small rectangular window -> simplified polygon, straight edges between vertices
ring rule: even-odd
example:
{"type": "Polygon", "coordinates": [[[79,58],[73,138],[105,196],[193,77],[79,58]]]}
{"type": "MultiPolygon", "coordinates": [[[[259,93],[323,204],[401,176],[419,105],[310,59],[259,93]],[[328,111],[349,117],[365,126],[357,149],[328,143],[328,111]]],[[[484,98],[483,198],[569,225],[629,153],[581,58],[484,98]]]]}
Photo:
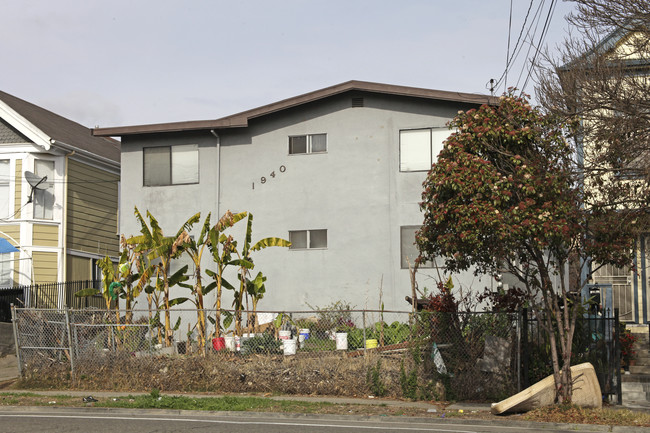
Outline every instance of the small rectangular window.
{"type": "MultiPolygon", "coordinates": [[[[419,256],[419,250],[416,244],[416,237],[415,239],[416,232],[421,228],[418,226],[402,226],[400,229],[400,242],[401,264],[401,269],[409,269],[409,263],[412,267],[419,256]]],[[[420,268],[433,268],[433,262],[427,262],[419,265],[420,268]]]]}
{"type": "Polygon", "coordinates": [[[452,131],[446,128],[422,128],[424,129],[401,130],[399,139],[400,163],[400,172],[423,171],[428,171],[436,160],[438,155],[442,149],[444,140],[448,138],[452,131]]]}
{"type": "Polygon", "coordinates": [[[289,154],[300,154],[323,153],[327,152],[327,134],[309,134],[311,135],[289,136],[289,154]]]}
{"type": "Polygon", "coordinates": [[[54,195],[54,161],[44,160],[35,160],[34,165],[34,173],[40,178],[47,177],[47,181],[40,184],[39,187],[34,189],[34,194],[33,199],[34,203],[33,210],[33,218],[38,219],[53,219],[53,211],[55,198],[54,195]]]}
{"type": "Polygon", "coordinates": [[[157,147],[148,147],[143,149],[143,181],[145,186],[157,186],[187,184],[199,183],[199,156],[198,145],[194,144],[180,145],[157,147]]]}
{"type": "Polygon", "coordinates": [[[4,160],[0,160],[0,218],[9,218],[13,212],[10,211],[10,160],[6,159],[4,160]]]}
{"type": "Polygon", "coordinates": [[[309,230],[289,231],[289,240],[291,243],[290,249],[327,249],[327,229],[318,229],[316,230],[309,230]]]}
{"type": "Polygon", "coordinates": [[[13,253],[2,253],[0,256],[0,287],[9,287],[13,286],[13,265],[12,267],[13,259],[13,253]]]}

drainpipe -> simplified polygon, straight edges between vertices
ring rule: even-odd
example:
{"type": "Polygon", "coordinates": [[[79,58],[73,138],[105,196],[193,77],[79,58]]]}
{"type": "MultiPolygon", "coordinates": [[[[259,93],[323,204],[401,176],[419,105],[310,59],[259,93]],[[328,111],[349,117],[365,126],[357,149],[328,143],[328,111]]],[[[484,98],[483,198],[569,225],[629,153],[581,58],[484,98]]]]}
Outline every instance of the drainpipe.
{"type": "Polygon", "coordinates": [[[220,165],[221,159],[220,151],[221,149],[220,136],[216,133],[214,129],[209,132],[217,139],[217,187],[216,208],[216,212],[217,222],[221,218],[220,211],[220,188],[221,184],[220,180],[221,176],[221,169],[220,165]]]}

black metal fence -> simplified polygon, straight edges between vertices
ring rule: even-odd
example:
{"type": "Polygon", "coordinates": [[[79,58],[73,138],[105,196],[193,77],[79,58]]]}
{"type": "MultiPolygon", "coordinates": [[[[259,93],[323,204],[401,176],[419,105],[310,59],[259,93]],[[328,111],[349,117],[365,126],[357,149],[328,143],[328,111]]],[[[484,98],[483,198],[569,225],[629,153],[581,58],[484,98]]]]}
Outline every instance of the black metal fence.
{"type": "MultiPolygon", "coordinates": [[[[571,365],[575,365],[585,362],[589,362],[594,366],[604,398],[616,396],[618,405],[622,402],[620,362],[620,345],[619,341],[621,329],[618,310],[616,308],[613,315],[606,311],[602,314],[589,314],[578,317],[573,342],[571,365]]],[[[521,340],[522,369],[521,373],[523,389],[553,373],[553,368],[551,362],[551,349],[549,336],[538,321],[533,311],[524,310],[522,314],[523,329],[528,331],[522,333],[521,340]]]]}
{"type": "Polygon", "coordinates": [[[106,304],[103,297],[99,295],[84,297],[76,297],[75,293],[88,288],[100,288],[102,283],[95,280],[79,280],[81,281],[58,282],[0,288],[0,322],[11,322],[10,306],[12,303],[18,307],[41,308],[55,309],[61,306],[73,309],[95,308],[102,309],[106,308],[106,304]]]}

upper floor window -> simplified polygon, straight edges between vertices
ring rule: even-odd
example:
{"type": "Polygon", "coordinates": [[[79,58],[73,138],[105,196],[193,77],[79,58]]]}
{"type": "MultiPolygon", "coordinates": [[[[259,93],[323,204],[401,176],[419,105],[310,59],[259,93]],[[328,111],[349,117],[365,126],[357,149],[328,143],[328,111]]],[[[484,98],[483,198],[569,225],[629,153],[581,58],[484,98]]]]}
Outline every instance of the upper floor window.
{"type": "Polygon", "coordinates": [[[300,154],[321,153],[325,153],[327,150],[327,134],[308,134],[310,135],[289,136],[289,154],[300,154]]]}
{"type": "Polygon", "coordinates": [[[289,231],[289,240],[291,243],[290,249],[323,249],[327,248],[327,229],[318,229],[316,230],[309,230],[289,231]]]}
{"type": "Polygon", "coordinates": [[[159,147],[148,147],[143,149],[143,158],[144,162],[143,177],[144,186],[157,186],[199,183],[199,153],[197,144],[190,144],[188,145],[178,145],[159,147]]]}
{"type": "Polygon", "coordinates": [[[432,165],[443,147],[443,141],[452,133],[448,128],[431,128],[404,130],[400,131],[400,172],[421,171],[426,171],[430,170],[432,165]]]}
{"type": "Polygon", "coordinates": [[[0,160],[0,218],[9,218],[13,212],[10,211],[10,160],[6,159],[4,160],[0,160]]]}
{"type": "Polygon", "coordinates": [[[54,178],[54,161],[37,159],[34,163],[34,172],[39,178],[47,177],[47,181],[40,184],[39,187],[34,189],[34,194],[33,199],[34,203],[33,212],[33,218],[38,219],[53,219],[53,211],[55,198],[54,195],[54,186],[53,182],[54,178]]]}

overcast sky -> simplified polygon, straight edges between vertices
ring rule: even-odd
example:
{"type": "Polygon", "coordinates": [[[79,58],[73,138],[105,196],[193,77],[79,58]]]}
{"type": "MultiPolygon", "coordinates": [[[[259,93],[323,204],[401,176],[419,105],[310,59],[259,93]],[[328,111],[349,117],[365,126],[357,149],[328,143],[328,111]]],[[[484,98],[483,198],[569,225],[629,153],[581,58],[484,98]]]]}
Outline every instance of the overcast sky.
{"type": "MultiPolygon", "coordinates": [[[[217,118],[353,79],[391,84],[487,94],[486,82],[503,74],[506,60],[510,0],[206,0],[0,0],[0,44],[4,53],[0,89],[93,128],[96,124],[102,127],[217,118]]],[[[546,42],[553,45],[566,36],[565,16],[573,6],[558,0],[546,42]]],[[[512,51],[530,4],[528,0],[513,0],[512,51]]],[[[530,17],[544,1],[536,42],[551,1],[534,0],[530,17]]],[[[509,74],[508,85],[515,85],[522,68],[519,61],[509,74]]],[[[532,82],[528,82],[527,93],[533,93],[532,82]]]]}

